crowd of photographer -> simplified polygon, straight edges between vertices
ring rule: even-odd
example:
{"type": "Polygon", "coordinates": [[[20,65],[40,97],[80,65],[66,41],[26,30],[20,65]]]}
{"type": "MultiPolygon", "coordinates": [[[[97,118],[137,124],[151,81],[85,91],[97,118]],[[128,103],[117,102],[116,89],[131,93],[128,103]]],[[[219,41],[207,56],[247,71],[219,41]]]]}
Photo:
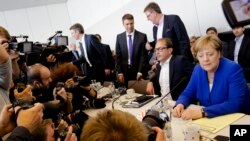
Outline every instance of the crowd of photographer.
{"type": "MultiPolygon", "coordinates": [[[[83,77],[79,68],[72,63],[62,63],[56,59],[53,55],[49,55],[41,61],[29,66],[27,65],[26,61],[20,59],[20,57],[16,51],[9,47],[10,36],[7,30],[0,26],[0,84],[1,84],[0,91],[0,137],[8,141],[16,140],[25,141],[30,140],[43,141],[62,140],[69,141],[80,140],[80,136],[88,130],[83,129],[84,124],[92,121],[88,121],[89,116],[83,111],[88,108],[101,108],[105,107],[105,100],[101,98],[97,98],[97,91],[91,88],[90,85],[91,80],[87,77],[83,77]],[[4,136],[9,133],[11,133],[5,137],[4,136]]],[[[157,141],[165,137],[162,130],[159,128],[153,128],[151,129],[157,133],[157,141]]],[[[130,115],[132,121],[146,129],[145,125],[130,115]]],[[[148,132],[141,133],[142,137],[148,136],[148,132]]],[[[121,129],[126,125],[119,125],[121,129]]],[[[139,129],[133,129],[136,131],[140,132],[139,129]]],[[[145,137],[144,140],[148,140],[145,137]]]]}

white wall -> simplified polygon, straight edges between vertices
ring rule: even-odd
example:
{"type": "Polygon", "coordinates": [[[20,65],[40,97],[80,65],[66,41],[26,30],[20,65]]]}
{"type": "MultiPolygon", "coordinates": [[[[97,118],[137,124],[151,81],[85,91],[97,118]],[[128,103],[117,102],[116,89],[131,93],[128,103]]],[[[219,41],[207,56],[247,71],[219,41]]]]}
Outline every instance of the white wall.
{"type": "Polygon", "coordinates": [[[60,4],[56,4],[37,7],[21,9],[0,12],[0,25],[1,25],[7,28],[11,35],[28,35],[30,41],[37,41],[45,43],[47,41],[48,37],[52,36],[57,30],[62,30],[64,35],[69,35],[69,31],[68,29],[71,23],[70,20],[66,3],[62,3],[60,4]]]}
{"type": "Polygon", "coordinates": [[[68,0],[67,3],[48,5],[37,7],[13,10],[0,12],[0,24],[8,29],[11,35],[17,35],[24,34],[30,36],[29,40],[35,41],[46,42],[47,38],[52,35],[58,30],[62,30],[64,35],[70,36],[69,27],[73,24],[77,22],[81,23],[84,27],[87,34],[93,34],[98,33],[102,35],[104,43],[110,44],[111,48],[115,48],[116,35],[124,31],[121,19],[125,13],[130,13],[134,15],[135,21],[135,28],[138,30],[147,34],[149,40],[152,40],[152,23],[146,19],[145,15],[143,12],[144,8],[149,2],[154,1],[158,3],[165,14],[176,14],[180,16],[185,25],[189,35],[195,35],[199,36],[205,34],[205,30],[210,26],[215,26],[218,30],[220,32],[226,31],[231,29],[227,23],[221,8],[221,4],[222,0],[93,0],[89,1],[85,0],[68,0]]]}
{"type": "MultiPolygon", "coordinates": [[[[150,21],[147,21],[145,14],[143,12],[144,8],[151,0],[104,0],[106,1],[98,0],[94,0],[86,2],[79,0],[68,0],[67,4],[72,24],[76,22],[80,22],[84,27],[87,34],[91,34],[98,33],[102,35],[103,39],[103,43],[110,44],[111,48],[115,48],[116,35],[124,31],[121,20],[122,16],[126,13],[130,13],[134,15],[135,21],[135,28],[138,30],[147,34],[149,40],[153,40],[152,33],[152,25],[150,21]]],[[[159,4],[161,8],[163,13],[168,14],[176,14],[180,16],[184,23],[186,27],[187,31],[189,35],[195,35],[199,36],[205,34],[206,29],[210,26],[215,26],[220,32],[230,30],[223,13],[221,8],[221,4],[222,0],[153,0],[159,4]]]]}

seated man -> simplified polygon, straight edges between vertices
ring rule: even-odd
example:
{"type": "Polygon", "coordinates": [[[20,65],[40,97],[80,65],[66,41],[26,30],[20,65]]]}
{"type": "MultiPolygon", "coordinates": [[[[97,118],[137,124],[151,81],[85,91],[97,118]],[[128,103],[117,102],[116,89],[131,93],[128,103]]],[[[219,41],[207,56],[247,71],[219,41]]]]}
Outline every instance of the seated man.
{"type": "MultiPolygon", "coordinates": [[[[81,137],[80,141],[114,141],[112,140],[121,141],[147,141],[148,139],[148,132],[145,126],[142,122],[140,122],[132,115],[126,112],[121,111],[117,110],[107,110],[97,114],[96,118],[91,118],[87,120],[82,131],[81,137]]],[[[151,129],[157,133],[156,140],[157,141],[166,141],[166,138],[164,132],[158,127],[152,127],[153,128],[151,129]]]]}
{"type": "Polygon", "coordinates": [[[151,94],[164,95],[171,91],[171,94],[168,95],[168,99],[175,100],[179,97],[180,93],[184,90],[188,82],[190,77],[193,70],[193,66],[194,66],[191,61],[186,58],[182,56],[174,55],[172,55],[173,49],[173,45],[170,39],[168,38],[162,38],[158,40],[156,44],[155,51],[157,59],[160,63],[157,64],[154,77],[153,76],[147,86],[147,92],[151,94]]]}

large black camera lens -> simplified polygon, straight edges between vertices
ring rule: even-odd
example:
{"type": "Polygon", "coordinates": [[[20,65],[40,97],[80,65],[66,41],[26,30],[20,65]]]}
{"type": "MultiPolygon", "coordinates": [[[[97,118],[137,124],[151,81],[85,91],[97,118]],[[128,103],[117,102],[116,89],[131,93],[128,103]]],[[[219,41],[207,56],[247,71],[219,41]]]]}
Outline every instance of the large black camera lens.
{"type": "Polygon", "coordinates": [[[169,119],[168,115],[164,112],[160,112],[156,110],[148,110],[145,116],[144,116],[142,121],[144,125],[145,125],[149,132],[149,134],[148,141],[155,141],[156,135],[151,129],[151,127],[158,127],[162,129],[165,125],[166,121],[169,121],[169,119]]]}

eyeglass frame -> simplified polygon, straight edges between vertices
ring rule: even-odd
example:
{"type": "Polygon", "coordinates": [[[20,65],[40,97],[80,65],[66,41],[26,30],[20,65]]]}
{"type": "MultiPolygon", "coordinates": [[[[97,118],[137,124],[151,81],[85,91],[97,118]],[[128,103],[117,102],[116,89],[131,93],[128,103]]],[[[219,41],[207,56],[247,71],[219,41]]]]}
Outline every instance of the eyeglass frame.
{"type": "Polygon", "coordinates": [[[168,49],[170,47],[165,46],[163,47],[155,48],[154,51],[157,52],[163,52],[164,49],[168,49]]]}

